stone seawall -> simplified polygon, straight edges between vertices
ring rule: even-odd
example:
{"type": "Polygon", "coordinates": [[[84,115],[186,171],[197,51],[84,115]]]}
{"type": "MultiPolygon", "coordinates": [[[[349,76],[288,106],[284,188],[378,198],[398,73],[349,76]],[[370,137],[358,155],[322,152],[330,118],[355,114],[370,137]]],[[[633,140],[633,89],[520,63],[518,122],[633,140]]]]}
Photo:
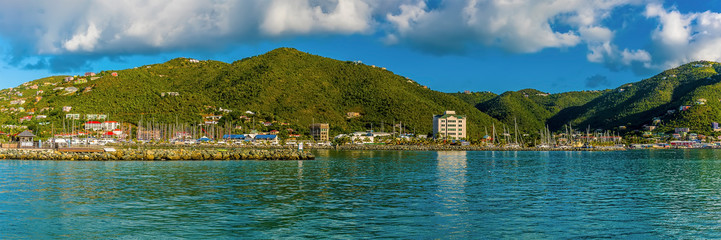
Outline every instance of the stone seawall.
{"type": "Polygon", "coordinates": [[[179,149],[118,149],[113,152],[66,152],[54,150],[33,150],[11,149],[0,150],[0,159],[37,160],[62,160],[95,161],[152,161],[185,160],[311,160],[316,157],[309,152],[302,152],[294,150],[274,149],[203,149],[199,150],[179,149]]]}
{"type": "Polygon", "coordinates": [[[338,150],[393,150],[416,151],[621,151],[626,149],[619,147],[595,148],[531,148],[527,147],[523,148],[506,148],[494,147],[472,146],[442,145],[343,145],[335,147],[338,150]]]}

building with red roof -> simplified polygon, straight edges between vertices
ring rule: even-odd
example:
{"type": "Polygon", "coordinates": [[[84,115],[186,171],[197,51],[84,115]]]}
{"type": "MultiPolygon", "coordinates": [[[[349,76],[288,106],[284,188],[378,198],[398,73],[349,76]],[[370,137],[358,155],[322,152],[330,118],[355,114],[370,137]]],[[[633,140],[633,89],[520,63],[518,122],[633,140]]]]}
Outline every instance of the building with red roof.
{"type": "Polygon", "coordinates": [[[102,123],[97,121],[89,121],[85,122],[85,130],[88,130],[97,131],[102,129],[102,123]]]}

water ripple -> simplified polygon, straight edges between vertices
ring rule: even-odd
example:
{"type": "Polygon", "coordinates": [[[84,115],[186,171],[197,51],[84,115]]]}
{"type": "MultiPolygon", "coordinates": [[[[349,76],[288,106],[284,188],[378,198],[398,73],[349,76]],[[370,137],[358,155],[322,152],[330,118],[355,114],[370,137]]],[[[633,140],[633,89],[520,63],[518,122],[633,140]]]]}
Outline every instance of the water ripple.
{"type": "Polygon", "coordinates": [[[367,238],[429,238],[433,239],[506,238],[721,238],[721,154],[710,150],[681,151],[664,150],[597,153],[593,152],[428,152],[318,151],[319,160],[302,162],[228,161],[185,162],[90,162],[0,161],[0,239],[51,238],[85,239],[92,238],[179,238],[246,239],[311,238],[330,239],[367,238]]]}

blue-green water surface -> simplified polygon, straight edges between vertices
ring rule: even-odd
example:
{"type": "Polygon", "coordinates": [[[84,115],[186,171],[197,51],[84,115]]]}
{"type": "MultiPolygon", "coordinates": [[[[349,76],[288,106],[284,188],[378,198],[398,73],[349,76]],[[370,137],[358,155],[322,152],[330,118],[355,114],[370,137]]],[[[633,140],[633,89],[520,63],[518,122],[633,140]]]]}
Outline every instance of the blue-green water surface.
{"type": "Polygon", "coordinates": [[[656,150],[651,151],[595,152],[412,152],[390,151],[318,151],[314,161],[218,161],[126,162],[19,161],[13,160],[0,161],[0,239],[99,239],[200,238],[204,239],[353,238],[438,238],[442,239],[517,238],[721,238],[721,150],[656,150]]]}

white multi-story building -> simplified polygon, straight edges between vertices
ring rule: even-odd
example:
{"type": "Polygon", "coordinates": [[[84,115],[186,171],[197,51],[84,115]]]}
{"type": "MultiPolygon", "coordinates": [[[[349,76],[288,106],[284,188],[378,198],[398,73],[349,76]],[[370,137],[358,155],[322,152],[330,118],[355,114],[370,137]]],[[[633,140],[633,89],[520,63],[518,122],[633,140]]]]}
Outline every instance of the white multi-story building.
{"type": "Polygon", "coordinates": [[[466,131],[467,123],[467,119],[465,115],[458,115],[453,111],[446,111],[441,115],[437,115],[433,116],[433,134],[434,138],[439,139],[463,139],[467,138],[466,131]]]}
{"type": "Polygon", "coordinates": [[[102,129],[106,131],[112,131],[118,128],[119,124],[118,122],[114,121],[106,121],[101,124],[102,129]]]}

